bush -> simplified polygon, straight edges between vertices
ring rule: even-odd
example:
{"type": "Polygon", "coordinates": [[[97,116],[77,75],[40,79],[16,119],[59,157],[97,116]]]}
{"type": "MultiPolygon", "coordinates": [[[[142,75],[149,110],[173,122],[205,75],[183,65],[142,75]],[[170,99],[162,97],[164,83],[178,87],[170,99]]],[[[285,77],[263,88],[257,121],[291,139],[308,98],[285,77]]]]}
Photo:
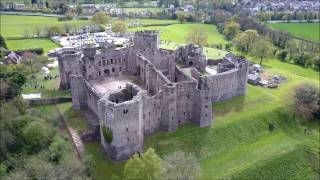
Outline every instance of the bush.
{"type": "Polygon", "coordinates": [[[79,16],[79,20],[88,20],[88,17],[81,16],[80,18],[79,16]]]}
{"type": "Polygon", "coordinates": [[[279,60],[284,61],[286,60],[288,53],[289,52],[285,49],[283,50],[277,51],[276,56],[279,60]]]}
{"type": "Polygon", "coordinates": [[[28,49],[16,51],[17,53],[22,54],[26,52],[29,52],[34,53],[38,55],[42,55],[44,52],[43,48],[36,48],[32,49],[28,49]]]}
{"type": "Polygon", "coordinates": [[[103,136],[105,141],[109,144],[112,142],[113,138],[112,130],[108,127],[107,129],[104,125],[102,128],[102,130],[103,136]]]}
{"type": "Polygon", "coordinates": [[[72,20],[72,17],[66,16],[62,16],[64,17],[58,17],[58,21],[67,21],[72,20]]]}
{"type": "Polygon", "coordinates": [[[319,88],[317,88],[311,85],[307,84],[303,84],[296,88],[294,98],[294,114],[297,116],[306,120],[312,120],[316,119],[320,120],[320,109],[319,107],[320,103],[319,88]]]}

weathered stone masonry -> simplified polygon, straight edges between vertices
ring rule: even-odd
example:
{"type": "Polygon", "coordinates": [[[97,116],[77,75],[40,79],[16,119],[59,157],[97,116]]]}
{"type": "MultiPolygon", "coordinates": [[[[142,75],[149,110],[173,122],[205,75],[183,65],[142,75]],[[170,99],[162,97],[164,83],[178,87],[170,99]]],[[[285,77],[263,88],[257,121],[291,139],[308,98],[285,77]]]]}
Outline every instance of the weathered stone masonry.
{"type": "Polygon", "coordinates": [[[145,137],[159,131],[175,131],[179,125],[190,121],[201,127],[208,127],[212,125],[213,116],[212,111],[212,103],[228,99],[245,93],[248,69],[248,64],[246,60],[237,58],[225,58],[217,67],[217,74],[206,74],[207,60],[200,47],[189,45],[180,48],[174,51],[159,49],[159,34],[155,31],[136,32],[132,44],[122,48],[117,48],[109,43],[99,50],[93,47],[88,47],[81,49],[62,49],[57,53],[61,77],[60,89],[71,89],[73,104],[74,109],[86,109],[96,115],[99,119],[99,126],[102,146],[109,157],[115,160],[127,159],[134,153],[142,151],[145,137]],[[112,132],[112,141],[108,144],[103,137],[102,128],[109,128],[112,132]],[[185,73],[189,69],[191,73],[185,73]]]}

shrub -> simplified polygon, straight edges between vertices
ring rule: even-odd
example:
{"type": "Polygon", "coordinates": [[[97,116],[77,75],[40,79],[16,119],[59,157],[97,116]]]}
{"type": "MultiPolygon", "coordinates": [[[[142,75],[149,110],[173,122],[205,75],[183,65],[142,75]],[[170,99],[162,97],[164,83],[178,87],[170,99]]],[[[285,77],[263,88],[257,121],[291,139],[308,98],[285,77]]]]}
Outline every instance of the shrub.
{"type": "Polygon", "coordinates": [[[320,101],[319,92],[319,88],[317,88],[311,85],[307,84],[303,84],[296,88],[294,98],[294,114],[306,120],[311,120],[316,119],[320,120],[320,112],[319,105],[320,101]]]}
{"type": "Polygon", "coordinates": [[[285,48],[284,50],[277,51],[276,56],[279,60],[284,61],[285,61],[288,54],[288,52],[285,48]]]}
{"type": "Polygon", "coordinates": [[[104,125],[102,128],[102,130],[103,136],[105,141],[109,144],[112,142],[113,138],[112,130],[108,127],[107,129],[104,125]]]}
{"type": "Polygon", "coordinates": [[[82,16],[78,18],[80,19],[78,20],[88,20],[88,17],[82,16]]]}

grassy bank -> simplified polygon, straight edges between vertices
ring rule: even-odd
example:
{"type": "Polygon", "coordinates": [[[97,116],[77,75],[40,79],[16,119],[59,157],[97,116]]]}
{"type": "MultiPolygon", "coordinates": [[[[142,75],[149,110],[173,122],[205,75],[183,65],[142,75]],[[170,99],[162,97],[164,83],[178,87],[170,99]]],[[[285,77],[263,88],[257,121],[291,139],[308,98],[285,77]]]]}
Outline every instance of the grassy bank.
{"type": "Polygon", "coordinates": [[[320,23],[318,22],[316,23],[268,23],[267,25],[272,28],[278,30],[288,32],[295,36],[309,40],[314,40],[312,41],[320,42],[320,23]]]}

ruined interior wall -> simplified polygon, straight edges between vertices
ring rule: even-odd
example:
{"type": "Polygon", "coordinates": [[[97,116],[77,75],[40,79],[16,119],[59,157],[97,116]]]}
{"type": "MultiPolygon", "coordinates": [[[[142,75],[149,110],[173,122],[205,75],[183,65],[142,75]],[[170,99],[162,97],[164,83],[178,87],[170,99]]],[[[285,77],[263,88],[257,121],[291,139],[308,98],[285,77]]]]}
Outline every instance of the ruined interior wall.
{"type": "Polygon", "coordinates": [[[101,97],[97,95],[96,92],[94,92],[92,88],[88,87],[87,88],[87,105],[89,109],[97,115],[98,115],[98,102],[100,98],[101,97]]]}

